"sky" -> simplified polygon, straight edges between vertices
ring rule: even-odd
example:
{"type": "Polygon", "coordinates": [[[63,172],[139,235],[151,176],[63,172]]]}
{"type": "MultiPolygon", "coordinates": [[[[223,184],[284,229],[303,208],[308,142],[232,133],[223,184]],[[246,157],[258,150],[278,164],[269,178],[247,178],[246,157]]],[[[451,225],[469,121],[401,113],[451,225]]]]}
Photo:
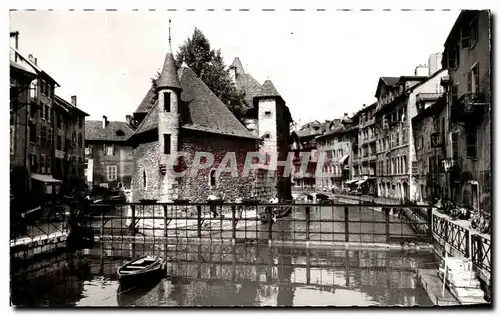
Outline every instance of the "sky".
{"type": "Polygon", "coordinates": [[[14,11],[10,13],[10,31],[20,31],[19,48],[24,55],[33,54],[38,60],[38,64],[60,84],[55,93],[69,101],[71,95],[77,95],[79,107],[91,115],[88,119],[101,119],[104,114],[111,120],[125,120],[126,114],[132,114],[150,87],[150,79],[162,65],[168,44],[168,19],[172,20],[172,48],[174,52],[193,32],[195,27],[199,28],[210,41],[212,48],[221,49],[226,64],[230,65],[236,56],[240,57],[246,72],[262,83],[267,79],[271,80],[289,107],[295,122],[302,124],[314,120],[322,121],[342,117],[345,112],[351,115],[365,104],[375,102],[374,96],[379,77],[413,75],[416,65],[427,64],[429,55],[443,50],[443,45],[460,11],[358,11],[292,12],[288,11],[270,12],[255,11],[245,12],[182,12],[131,10],[109,11],[14,11]]]}

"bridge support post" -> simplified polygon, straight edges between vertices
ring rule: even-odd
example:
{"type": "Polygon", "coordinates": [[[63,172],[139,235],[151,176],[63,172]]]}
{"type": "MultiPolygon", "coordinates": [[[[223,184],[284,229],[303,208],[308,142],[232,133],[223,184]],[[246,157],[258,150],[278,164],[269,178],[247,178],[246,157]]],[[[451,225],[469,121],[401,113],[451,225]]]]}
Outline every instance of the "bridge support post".
{"type": "Polygon", "coordinates": [[[201,205],[198,205],[196,206],[197,210],[197,235],[200,240],[201,238],[201,234],[202,218],[201,220],[202,209],[201,205]]]}
{"type": "Polygon", "coordinates": [[[427,208],[427,219],[428,233],[429,243],[432,244],[433,242],[433,216],[432,207],[428,207],[430,208],[427,208]]]}
{"type": "Polygon", "coordinates": [[[235,244],[236,236],[236,206],[232,205],[234,206],[231,206],[232,216],[232,244],[235,244]]]}
{"type": "Polygon", "coordinates": [[[383,207],[384,212],[385,222],[385,226],[386,242],[389,243],[390,237],[390,208],[386,208],[388,207],[384,208],[383,207]]]}
{"type": "Polygon", "coordinates": [[[130,227],[132,236],[135,236],[136,228],[135,210],[135,205],[131,205],[131,222],[130,227]]]}
{"type": "Polygon", "coordinates": [[[306,246],[309,247],[310,237],[310,206],[306,206],[305,210],[306,222],[306,246]]]}
{"type": "Polygon", "coordinates": [[[344,213],[345,237],[345,242],[349,242],[349,210],[347,206],[345,206],[344,209],[344,213]]]}
{"type": "Polygon", "coordinates": [[[164,235],[166,240],[168,240],[168,234],[167,230],[168,222],[168,208],[165,204],[163,207],[164,211],[164,235]]]}

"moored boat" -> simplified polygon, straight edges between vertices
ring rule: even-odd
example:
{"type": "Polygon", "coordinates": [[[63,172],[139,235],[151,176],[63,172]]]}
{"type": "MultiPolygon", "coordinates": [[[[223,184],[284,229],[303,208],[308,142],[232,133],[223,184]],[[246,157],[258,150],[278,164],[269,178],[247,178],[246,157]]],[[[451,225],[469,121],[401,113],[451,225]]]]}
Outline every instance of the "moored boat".
{"type": "Polygon", "coordinates": [[[117,273],[121,287],[128,287],[132,286],[139,287],[142,285],[146,285],[158,280],[164,275],[166,263],[162,257],[143,256],[126,263],[118,268],[117,273]]]}

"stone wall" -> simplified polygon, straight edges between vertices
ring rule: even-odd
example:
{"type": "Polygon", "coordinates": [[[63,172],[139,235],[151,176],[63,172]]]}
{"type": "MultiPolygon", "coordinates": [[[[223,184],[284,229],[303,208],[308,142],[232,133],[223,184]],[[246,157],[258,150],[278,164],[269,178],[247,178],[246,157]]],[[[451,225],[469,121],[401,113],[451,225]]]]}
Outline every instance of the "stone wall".
{"type": "Polygon", "coordinates": [[[132,184],[133,196],[133,201],[138,202],[142,199],[159,199],[161,181],[161,177],[159,166],[159,157],[161,148],[158,142],[154,141],[155,142],[144,143],[135,148],[134,149],[135,167],[132,184]]]}
{"type": "MultiPolygon", "coordinates": [[[[211,152],[214,156],[214,161],[213,166],[209,169],[200,169],[195,177],[188,171],[184,177],[178,179],[178,194],[180,199],[188,199],[192,202],[204,202],[211,193],[228,201],[233,201],[237,198],[251,197],[252,193],[252,189],[255,184],[255,175],[252,173],[245,177],[242,174],[247,152],[253,152],[257,151],[255,140],[230,137],[226,137],[219,135],[185,133],[181,134],[180,151],[189,153],[193,159],[196,152],[211,152]],[[209,175],[211,171],[219,166],[227,152],[234,152],[236,157],[238,176],[234,177],[228,172],[221,173],[216,176],[216,186],[211,186],[209,182],[209,175]]],[[[189,169],[193,164],[193,160],[189,158],[185,163],[189,169]]]]}

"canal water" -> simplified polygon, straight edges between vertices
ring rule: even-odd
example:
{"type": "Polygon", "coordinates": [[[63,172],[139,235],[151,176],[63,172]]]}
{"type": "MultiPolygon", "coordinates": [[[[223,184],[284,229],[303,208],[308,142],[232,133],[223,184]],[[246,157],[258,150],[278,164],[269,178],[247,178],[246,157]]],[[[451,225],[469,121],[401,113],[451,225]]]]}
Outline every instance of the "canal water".
{"type": "Polygon", "coordinates": [[[417,284],[415,268],[433,265],[433,256],[429,253],[415,253],[386,251],[305,249],[299,248],[217,244],[152,246],[141,244],[100,244],[92,250],[78,253],[60,255],[38,269],[18,270],[11,275],[11,301],[14,306],[25,307],[114,306],[371,306],[428,306],[433,305],[425,291],[417,284]],[[161,255],[168,260],[165,276],[155,284],[148,287],[122,291],[116,276],[116,266],[128,259],[142,254],[161,255]]]}

